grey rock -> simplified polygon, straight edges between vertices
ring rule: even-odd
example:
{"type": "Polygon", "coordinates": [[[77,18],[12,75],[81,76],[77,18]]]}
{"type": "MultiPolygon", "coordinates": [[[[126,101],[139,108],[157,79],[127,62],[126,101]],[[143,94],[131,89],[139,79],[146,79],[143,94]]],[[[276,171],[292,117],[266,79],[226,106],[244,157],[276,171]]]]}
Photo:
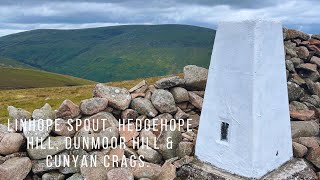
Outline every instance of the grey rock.
{"type": "Polygon", "coordinates": [[[309,52],[307,48],[303,46],[299,46],[301,47],[297,47],[296,50],[298,57],[302,59],[307,59],[309,55],[309,52]]]}
{"type": "Polygon", "coordinates": [[[163,78],[155,82],[155,87],[159,89],[163,89],[170,88],[176,86],[184,85],[185,81],[186,80],[182,79],[178,76],[172,76],[174,77],[163,78]]]}
{"type": "Polygon", "coordinates": [[[13,124],[17,124],[17,128],[13,128],[17,131],[22,131],[22,124],[20,124],[20,120],[28,120],[32,119],[32,117],[31,113],[25,110],[20,108],[16,108],[13,106],[8,106],[7,110],[8,110],[9,117],[12,121],[13,124]]]}
{"type": "Polygon", "coordinates": [[[82,100],[80,104],[80,109],[83,114],[88,115],[92,115],[102,111],[107,108],[108,104],[108,100],[105,98],[92,98],[90,99],[82,100]]]}
{"type": "Polygon", "coordinates": [[[83,176],[81,174],[77,173],[74,174],[70,177],[66,180],[84,180],[83,176]]]}
{"type": "Polygon", "coordinates": [[[293,62],[289,60],[287,60],[285,61],[286,67],[286,69],[291,72],[295,72],[295,68],[293,62]]]}
{"type": "Polygon", "coordinates": [[[124,88],[120,88],[116,87],[106,86],[102,84],[97,84],[93,91],[94,97],[106,98],[109,102],[109,105],[115,108],[122,110],[124,110],[128,108],[130,104],[131,100],[131,96],[128,90],[124,88]]]}
{"type": "Polygon", "coordinates": [[[303,89],[298,85],[295,83],[289,82],[287,83],[288,89],[289,102],[290,101],[295,101],[300,99],[300,98],[304,93],[303,89]]]}
{"type": "Polygon", "coordinates": [[[303,63],[303,60],[299,58],[292,58],[289,60],[293,63],[294,67],[296,67],[303,63]]]}
{"type": "Polygon", "coordinates": [[[30,159],[27,157],[15,157],[9,159],[2,164],[0,166],[0,180],[21,180],[25,178],[27,176],[31,169],[32,165],[30,159]]]}
{"type": "Polygon", "coordinates": [[[75,149],[71,148],[73,149],[69,149],[65,152],[69,153],[64,155],[69,157],[71,162],[70,161],[70,166],[63,166],[59,168],[59,172],[63,174],[69,174],[76,173],[80,173],[80,168],[82,164],[82,158],[88,154],[85,150],[81,149],[75,149]],[[74,160],[73,157],[78,157],[78,159],[74,160]]]}
{"type": "Polygon", "coordinates": [[[103,129],[105,129],[109,127],[118,127],[119,122],[118,121],[111,113],[107,112],[101,112],[89,117],[88,120],[89,118],[90,127],[92,127],[94,132],[99,132],[103,129]]]}
{"type": "Polygon", "coordinates": [[[55,118],[55,113],[52,109],[50,105],[47,102],[44,106],[39,109],[35,109],[32,114],[33,119],[38,120],[38,119],[42,119],[44,120],[49,119],[54,120],[55,118]]]}
{"type": "Polygon", "coordinates": [[[24,139],[22,135],[18,133],[5,133],[1,140],[1,137],[0,140],[0,154],[5,155],[11,154],[19,151],[20,149],[20,148],[24,142],[24,139]]]}
{"type": "Polygon", "coordinates": [[[178,119],[176,120],[181,119],[185,119],[189,117],[189,114],[188,114],[183,111],[178,107],[178,110],[176,114],[175,115],[175,119],[178,119]]]}
{"type": "Polygon", "coordinates": [[[155,117],[158,113],[158,112],[153,105],[150,100],[143,98],[134,98],[131,103],[131,107],[139,113],[139,114],[146,115],[149,117],[155,117]]]}
{"type": "Polygon", "coordinates": [[[177,156],[180,156],[178,157],[183,158],[185,156],[189,156],[193,153],[193,149],[194,145],[192,142],[185,142],[183,141],[178,144],[177,152],[177,156]]]}
{"type": "Polygon", "coordinates": [[[174,113],[178,110],[177,109],[174,99],[172,95],[169,91],[160,89],[156,90],[155,90],[151,97],[151,101],[155,108],[162,113],[174,113]]]}
{"type": "Polygon", "coordinates": [[[143,144],[143,145],[140,146],[137,152],[137,153],[143,157],[143,159],[149,162],[157,164],[161,162],[162,161],[162,157],[160,153],[159,153],[155,150],[148,146],[143,144]]]}
{"type": "Polygon", "coordinates": [[[28,121],[24,122],[23,127],[23,133],[26,138],[29,138],[29,142],[33,142],[33,146],[45,140],[49,135],[53,128],[53,122],[51,119],[43,120],[39,119],[39,120],[28,121]]]}
{"type": "Polygon", "coordinates": [[[36,160],[32,160],[32,172],[36,174],[41,173],[47,172],[53,170],[57,170],[62,167],[56,165],[61,165],[60,158],[63,158],[63,156],[68,156],[68,153],[65,151],[64,151],[60,153],[56,155],[55,154],[52,158],[46,159],[36,160]],[[49,164],[50,166],[46,165],[49,164]]]}
{"type": "Polygon", "coordinates": [[[191,90],[204,90],[205,88],[208,74],[208,70],[204,68],[193,65],[187,65],[189,66],[185,66],[183,72],[184,72],[184,76],[186,87],[191,90]]]}
{"type": "Polygon", "coordinates": [[[56,119],[54,123],[55,123],[55,124],[52,131],[54,134],[62,136],[73,137],[76,132],[76,128],[72,127],[70,127],[71,122],[70,121],[66,121],[62,119],[56,119]]]}
{"type": "Polygon", "coordinates": [[[101,141],[104,141],[104,144],[111,144],[111,140],[115,140],[118,139],[119,135],[119,131],[117,127],[110,127],[106,129],[99,132],[100,133],[96,136],[100,137],[101,141]]]}
{"type": "Polygon", "coordinates": [[[57,172],[48,172],[50,173],[46,173],[42,176],[42,180],[63,180],[65,179],[65,175],[62,174],[57,172]]]}
{"type": "Polygon", "coordinates": [[[111,169],[108,173],[107,176],[109,180],[134,180],[134,178],[133,174],[130,169],[126,168],[113,168],[115,169],[111,169]]]}
{"type": "Polygon", "coordinates": [[[92,144],[93,140],[95,140],[98,135],[99,134],[93,133],[95,132],[91,129],[88,130],[84,128],[82,128],[75,134],[74,139],[80,144],[80,148],[85,150],[88,151],[88,152],[93,150],[93,148],[90,144],[92,144]],[[89,142],[89,146],[90,147],[88,147],[84,145],[83,146],[83,141],[87,141],[89,142]]]}
{"type": "Polygon", "coordinates": [[[189,96],[188,92],[185,88],[179,87],[175,87],[170,90],[170,91],[173,96],[176,103],[179,103],[189,101],[189,96]]]}
{"type": "Polygon", "coordinates": [[[78,106],[72,102],[73,101],[66,99],[68,100],[64,100],[62,104],[60,106],[56,113],[56,117],[58,118],[69,119],[74,118],[78,116],[79,116],[80,112],[79,106],[78,106]]]}
{"type": "Polygon", "coordinates": [[[66,149],[66,137],[62,136],[57,136],[55,137],[49,137],[43,142],[42,146],[43,148],[36,147],[32,148],[28,148],[27,151],[31,159],[43,159],[47,157],[47,155],[54,155],[59,153],[66,149]]]}
{"type": "Polygon", "coordinates": [[[145,129],[143,129],[142,131],[141,129],[140,135],[140,139],[143,140],[144,143],[149,146],[153,148],[155,148],[156,144],[157,137],[156,136],[153,132],[145,129]]]}
{"type": "Polygon", "coordinates": [[[319,133],[319,125],[314,121],[291,121],[291,128],[292,138],[304,137],[308,137],[317,136],[319,133]]]}
{"type": "MultiPolygon", "coordinates": [[[[137,111],[132,109],[127,109],[123,111],[122,110],[121,116],[122,120],[128,121],[127,120],[129,119],[134,120],[134,122],[139,115],[137,111]]],[[[132,105],[133,100],[131,103],[132,105]]],[[[151,105],[151,102],[150,103],[151,105]]]]}
{"type": "Polygon", "coordinates": [[[176,151],[180,142],[182,141],[182,135],[178,128],[170,128],[168,127],[167,129],[162,131],[157,141],[157,142],[159,149],[160,154],[162,155],[165,160],[172,158],[177,156],[176,151]],[[168,137],[172,143],[172,147],[168,147],[167,144],[167,143],[168,137]]]}

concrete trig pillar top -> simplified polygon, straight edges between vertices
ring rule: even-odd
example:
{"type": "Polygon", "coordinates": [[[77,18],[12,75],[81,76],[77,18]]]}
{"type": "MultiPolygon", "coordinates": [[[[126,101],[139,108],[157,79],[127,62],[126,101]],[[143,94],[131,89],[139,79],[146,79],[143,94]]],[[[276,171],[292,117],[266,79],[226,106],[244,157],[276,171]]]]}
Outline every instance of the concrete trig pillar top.
{"type": "Polygon", "coordinates": [[[204,100],[196,146],[196,156],[201,160],[209,163],[217,167],[242,176],[258,178],[277,168],[287,161],[291,159],[292,155],[291,135],[287,88],[286,77],[282,27],[280,22],[261,20],[247,20],[243,21],[233,21],[221,22],[218,26],[210,64],[209,73],[204,100]]]}

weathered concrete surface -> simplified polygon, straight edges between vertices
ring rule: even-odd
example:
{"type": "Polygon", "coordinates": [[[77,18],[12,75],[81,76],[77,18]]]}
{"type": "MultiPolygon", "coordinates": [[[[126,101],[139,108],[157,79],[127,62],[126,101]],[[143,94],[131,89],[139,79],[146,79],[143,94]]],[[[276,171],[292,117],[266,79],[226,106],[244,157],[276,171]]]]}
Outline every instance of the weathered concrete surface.
{"type": "MultiPolygon", "coordinates": [[[[235,175],[220,169],[214,166],[207,164],[196,159],[188,164],[182,166],[176,174],[186,180],[240,180],[244,180],[255,179],[251,178],[242,177],[235,175]]],[[[293,179],[297,180],[301,179],[316,180],[317,176],[310,165],[303,159],[293,159],[280,167],[280,168],[276,169],[260,179],[261,180],[291,180],[293,179]]]]}

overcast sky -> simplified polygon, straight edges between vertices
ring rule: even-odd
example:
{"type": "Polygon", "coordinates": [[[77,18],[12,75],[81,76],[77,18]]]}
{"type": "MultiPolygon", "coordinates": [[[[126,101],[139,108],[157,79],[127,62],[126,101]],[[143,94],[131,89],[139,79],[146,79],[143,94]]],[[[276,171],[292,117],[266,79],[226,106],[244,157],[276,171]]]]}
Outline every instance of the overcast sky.
{"type": "Polygon", "coordinates": [[[287,27],[301,30],[309,33],[320,34],[320,0],[104,0],[13,0],[0,0],[0,36],[27,30],[36,29],[68,29],[130,24],[186,24],[207,27],[216,29],[217,22],[226,19],[233,19],[259,17],[281,20],[287,27]]]}

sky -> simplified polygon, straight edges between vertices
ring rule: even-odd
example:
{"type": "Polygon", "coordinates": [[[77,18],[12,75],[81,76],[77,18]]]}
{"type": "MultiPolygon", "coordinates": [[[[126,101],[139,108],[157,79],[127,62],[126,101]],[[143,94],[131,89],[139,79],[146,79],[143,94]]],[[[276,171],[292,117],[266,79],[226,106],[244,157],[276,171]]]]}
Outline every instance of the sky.
{"type": "Polygon", "coordinates": [[[312,34],[320,34],[320,0],[103,0],[4,0],[0,0],[0,36],[6,35],[23,31],[35,29],[72,29],[133,24],[185,24],[206,27],[216,29],[218,22],[225,20],[258,18],[279,20],[283,22],[284,26],[300,30],[312,34]]]}

